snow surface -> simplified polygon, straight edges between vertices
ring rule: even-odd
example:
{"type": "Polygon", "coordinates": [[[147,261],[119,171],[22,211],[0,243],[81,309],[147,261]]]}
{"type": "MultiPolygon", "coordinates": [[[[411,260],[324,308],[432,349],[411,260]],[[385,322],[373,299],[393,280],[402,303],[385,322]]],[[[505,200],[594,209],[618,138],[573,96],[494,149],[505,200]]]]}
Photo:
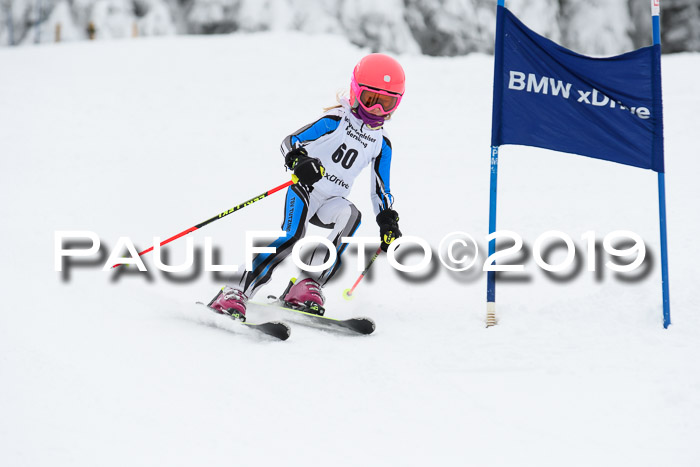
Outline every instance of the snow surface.
{"type": "MultiPolygon", "coordinates": [[[[352,302],[343,302],[340,292],[356,279],[355,256],[348,255],[343,273],[327,289],[329,315],[371,315],[378,324],[374,336],[349,336],[294,325],[289,342],[272,342],[193,304],[211,298],[224,281],[208,272],[181,283],[166,279],[146,258],[151,274],[101,272],[100,265],[71,269],[69,280],[53,270],[55,230],[93,230],[109,249],[125,234],[145,249],[156,235],[168,237],[286,180],[277,145],[285,135],[315,118],[347,84],[352,66],[365,52],[329,35],[321,38],[281,32],[249,35],[145,39],[0,50],[0,87],[0,178],[3,300],[0,315],[0,463],[10,466],[61,465],[573,465],[700,465],[700,321],[696,289],[700,191],[696,179],[700,163],[694,152],[698,126],[700,54],[663,57],[672,327],[662,329],[656,174],[611,163],[530,148],[502,147],[500,163],[498,228],[519,231],[530,250],[539,234],[554,228],[569,233],[582,249],[581,233],[595,229],[599,239],[614,229],[631,229],[643,237],[651,255],[648,274],[629,282],[604,269],[598,278],[584,268],[567,281],[557,281],[538,271],[530,254],[525,260],[526,273],[498,283],[498,327],[485,329],[485,273],[451,273],[435,261],[429,273],[401,276],[380,257],[352,302]],[[324,60],[293,59],[308,48],[324,60]]],[[[483,253],[487,229],[492,57],[478,54],[457,58],[400,57],[408,76],[407,94],[389,128],[393,143],[392,187],[404,234],[424,236],[435,248],[446,233],[463,229],[478,238],[483,253]]],[[[283,197],[279,193],[191,235],[201,249],[204,236],[212,236],[226,264],[243,262],[244,231],[277,229],[283,197]]],[[[365,174],[356,184],[351,198],[367,216],[357,235],[376,235],[365,174]]],[[[279,293],[296,269],[288,261],[261,294],[279,293]]],[[[291,317],[251,307],[250,320],[291,317]]],[[[184,256],[184,239],[171,246],[173,264],[184,256]]]]}

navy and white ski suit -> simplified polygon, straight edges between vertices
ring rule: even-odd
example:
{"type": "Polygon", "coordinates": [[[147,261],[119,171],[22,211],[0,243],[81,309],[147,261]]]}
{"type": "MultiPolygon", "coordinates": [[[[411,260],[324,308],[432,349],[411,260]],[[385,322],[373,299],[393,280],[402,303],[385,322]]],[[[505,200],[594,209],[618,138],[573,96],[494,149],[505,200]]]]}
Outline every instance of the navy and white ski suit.
{"type": "MultiPolygon", "coordinates": [[[[281,151],[284,156],[296,146],[304,146],[310,157],[318,158],[325,168],[325,176],[311,187],[298,183],[287,189],[282,229],[287,233],[268,246],[276,247],[276,253],[258,254],[253,261],[253,269],[242,276],[239,286],[248,297],[252,297],[260,287],[269,281],[276,266],[291,253],[294,244],[305,235],[307,223],[331,229],[328,238],[336,248],[337,259],[329,268],[319,273],[305,273],[322,285],[331,279],[341,264],[340,258],[347,245],[342,243],[340,238],[353,236],[361,222],[361,212],[345,197],[350,193],[354,180],[365,167],[371,166],[371,196],[375,216],[381,211],[391,207],[393,200],[390,190],[390,170],[392,154],[391,142],[383,128],[371,129],[353,113],[348,100],[342,100],[341,105],[326,112],[317,120],[286,137],[282,143],[281,151]]],[[[321,245],[313,252],[309,265],[319,265],[325,263],[329,257],[327,248],[321,245]]]]}

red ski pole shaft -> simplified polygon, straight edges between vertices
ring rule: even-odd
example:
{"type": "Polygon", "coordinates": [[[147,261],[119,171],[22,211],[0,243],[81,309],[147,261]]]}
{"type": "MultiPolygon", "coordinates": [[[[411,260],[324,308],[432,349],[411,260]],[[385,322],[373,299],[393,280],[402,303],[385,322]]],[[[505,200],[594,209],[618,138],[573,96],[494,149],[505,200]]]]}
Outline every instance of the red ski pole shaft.
{"type": "Polygon", "coordinates": [[[357,279],[351,289],[346,289],[343,294],[344,298],[351,299],[355,289],[366,275],[370,268],[382,251],[380,246],[375,253],[368,263],[365,269],[357,279]]]}
{"type": "MultiPolygon", "coordinates": [[[[171,242],[211,223],[265,198],[270,195],[290,186],[298,181],[298,179],[294,174],[291,180],[282,184],[244,202],[237,205],[232,208],[181,232],[163,241],[158,245],[162,246],[171,242]]],[[[139,257],[153,250],[155,246],[152,246],[138,253],[139,257]]],[[[111,267],[116,268],[122,264],[116,264],[111,267]]]]}

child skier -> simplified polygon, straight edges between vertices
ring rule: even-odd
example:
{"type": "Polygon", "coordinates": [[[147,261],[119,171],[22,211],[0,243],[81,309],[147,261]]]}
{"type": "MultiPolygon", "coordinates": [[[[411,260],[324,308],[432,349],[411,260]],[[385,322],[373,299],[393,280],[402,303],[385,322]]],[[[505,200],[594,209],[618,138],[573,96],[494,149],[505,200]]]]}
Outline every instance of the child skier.
{"type": "MultiPolygon", "coordinates": [[[[349,100],[341,98],[338,105],[326,110],[322,117],[285,138],[281,147],[286,166],[298,177],[298,182],[287,189],[282,229],[287,233],[269,245],[276,248],[276,252],[259,254],[253,259],[252,270],[245,272],[236,286],[225,286],[209,304],[214,310],[245,320],[246,302],[270,279],[274,270],[292,250],[294,244],[305,235],[307,223],[332,230],[328,238],[336,247],[337,261],[321,273],[306,273],[306,278],[290,283],[281,298],[289,304],[323,313],[324,298],[321,289],[333,276],[341,264],[340,258],[346,247],[340,238],[353,236],[360,224],[361,213],[347,198],[356,177],[368,164],[372,167],[371,196],[384,252],[393,240],[401,236],[398,224],[399,216],[392,208],[393,198],[390,192],[390,170],[392,146],[383,126],[397,108],[404,92],[405,75],[401,66],[395,59],[383,54],[370,54],[359,61],[352,74],[349,100]]],[[[325,245],[314,249],[309,265],[323,264],[328,258],[325,245]]]]}

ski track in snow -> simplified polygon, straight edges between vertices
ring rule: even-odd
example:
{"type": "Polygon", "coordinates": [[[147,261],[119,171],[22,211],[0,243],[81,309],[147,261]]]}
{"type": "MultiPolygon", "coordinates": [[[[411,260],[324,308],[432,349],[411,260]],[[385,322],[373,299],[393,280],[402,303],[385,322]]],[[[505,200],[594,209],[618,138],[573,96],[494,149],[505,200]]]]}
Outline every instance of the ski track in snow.
{"type": "MultiPolygon", "coordinates": [[[[499,326],[485,330],[485,273],[455,274],[438,265],[414,281],[401,276],[380,257],[350,303],[340,297],[357,276],[354,250],[347,255],[342,273],[326,290],[329,316],[368,315],[378,323],[374,336],[356,336],[293,325],[291,339],[278,343],[193,304],[210,299],[223,282],[208,272],[184,283],[166,280],[148,256],[149,274],[102,272],[100,266],[73,268],[67,282],[53,268],[53,235],[56,230],[94,230],[109,249],[126,234],[143,250],[156,234],[165,238],[285,181],[278,145],[286,134],[316,118],[348,81],[353,64],[365,53],[338,38],[269,33],[253,35],[194,37],[72,44],[0,50],[0,187],[4,268],[0,272],[4,293],[0,324],[0,451],[3,465],[507,465],[698,465],[700,425],[699,303],[695,291],[700,163],[693,153],[698,125],[700,54],[663,56],[672,327],[662,329],[656,175],[649,171],[531,148],[503,147],[500,160],[498,228],[520,232],[530,249],[537,235],[554,228],[569,233],[580,248],[584,231],[595,230],[599,239],[612,230],[629,229],[643,236],[651,257],[651,270],[643,279],[626,283],[606,269],[599,281],[584,268],[569,281],[557,282],[537,271],[533,258],[525,259],[526,279],[499,282],[497,292],[499,326]],[[301,49],[323,59],[297,58],[301,49]]],[[[424,237],[436,248],[444,234],[467,230],[486,247],[492,56],[473,55],[459,58],[400,57],[407,73],[407,94],[388,129],[393,141],[392,187],[404,234],[424,237]]],[[[279,193],[191,235],[199,249],[208,235],[221,250],[221,263],[243,263],[244,231],[277,229],[283,196],[279,193]]],[[[366,174],[359,178],[350,197],[366,216],[357,235],[376,235],[366,174]]],[[[257,298],[279,293],[296,270],[288,260],[257,298]]],[[[284,311],[251,308],[250,320],[285,319],[284,311]]],[[[172,265],[184,259],[183,239],[169,247],[172,265]]]]}

